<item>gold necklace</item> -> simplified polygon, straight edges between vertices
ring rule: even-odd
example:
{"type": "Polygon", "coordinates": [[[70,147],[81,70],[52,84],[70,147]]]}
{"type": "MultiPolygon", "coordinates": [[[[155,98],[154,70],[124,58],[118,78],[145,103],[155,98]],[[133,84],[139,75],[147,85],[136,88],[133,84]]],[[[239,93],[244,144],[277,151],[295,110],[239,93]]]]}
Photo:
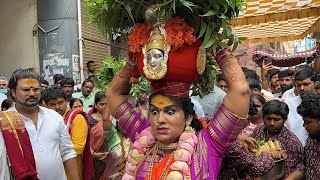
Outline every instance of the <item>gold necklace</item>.
{"type": "MultiPolygon", "coordinates": [[[[142,163],[143,161],[144,163],[144,160],[148,157],[151,152],[153,152],[153,151],[155,147],[154,145],[153,147],[149,149],[143,158],[139,163],[137,166],[136,170],[135,168],[134,176],[136,177],[137,172],[142,163]]],[[[133,146],[132,144],[131,146],[133,146]]]]}
{"type": "Polygon", "coordinates": [[[167,144],[160,143],[159,141],[156,141],[156,145],[159,149],[164,150],[173,150],[177,148],[178,144],[176,141],[176,143],[172,143],[167,145],[167,144]]]}
{"type": "Polygon", "coordinates": [[[120,168],[120,175],[123,176],[124,174],[125,167],[126,163],[126,161],[125,157],[126,159],[124,145],[124,141],[122,133],[118,133],[120,134],[120,139],[121,153],[120,168]]]}
{"type": "Polygon", "coordinates": [[[167,162],[163,172],[161,174],[160,178],[161,180],[165,180],[166,178],[167,173],[169,169],[170,162],[172,161],[173,157],[173,153],[169,155],[170,157],[170,158],[167,162]]]}
{"type": "Polygon", "coordinates": [[[159,149],[158,146],[154,146],[153,154],[150,160],[150,162],[148,172],[148,176],[147,180],[151,180],[152,176],[152,171],[154,164],[155,159],[157,155],[159,149]]]}

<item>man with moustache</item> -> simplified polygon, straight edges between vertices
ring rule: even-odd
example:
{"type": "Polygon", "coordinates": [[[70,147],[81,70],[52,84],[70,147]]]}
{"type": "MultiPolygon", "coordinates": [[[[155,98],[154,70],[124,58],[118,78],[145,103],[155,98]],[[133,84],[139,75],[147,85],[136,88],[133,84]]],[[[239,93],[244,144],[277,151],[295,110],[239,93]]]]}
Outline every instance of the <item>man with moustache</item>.
{"type": "Polygon", "coordinates": [[[296,88],[299,95],[293,98],[288,99],[285,101],[288,105],[289,109],[290,109],[287,122],[286,123],[286,127],[297,136],[303,145],[305,145],[308,136],[307,132],[303,126],[303,120],[301,116],[297,113],[297,108],[301,103],[302,100],[309,95],[315,94],[315,83],[317,80],[317,75],[315,71],[311,68],[305,68],[295,74],[295,88],[296,88]]]}
{"type": "Polygon", "coordinates": [[[75,84],[73,79],[71,78],[64,78],[61,82],[61,84],[60,82],[61,87],[65,93],[66,95],[66,99],[68,105],[69,103],[73,98],[72,95],[74,90],[74,86],[75,84]]]}
{"type": "Polygon", "coordinates": [[[284,92],[285,92],[290,89],[293,88],[293,79],[294,71],[289,69],[285,69],[287,70],[280,71],[278,75],[279,80],[281,89],[281,93],[284,94],[284,92]]]}
{"type": "Polygon", "coordinates": [[[92,107],[93,107],[94,103],[94,94],[92,92],[94,87],[94,83],[93,82],[89,80],[86,80],[82,83],[81,88],[81,92],[75,93],[73,95],[74,98],[78,98],[82,100],[83,101],[84,109],[84,110],[87,114],[92,107]]]}
{"type": "MultiPolygon", "coordinates": [[[[80,179],[90,180],[93,176],[93,172],[92,159],[90,151],[89,138],[88,133],[89,135],[89,127],[88,122],[86,118],[86,114],[80,110],[70,111],[67,107],[66,95],[65,91],[59,88],[49,88],[43,95],[42,97],[46,104],[48,108],[54,110],[62,116],[64,120],[64,122],[67,126],[67,131],[69,132],[77,157],[78,168],[80,172],[80,179]]],[[[68,169],[66,170],[67,180],[71,180],[70,171],[68,169]]]]}
{"type": "MultiPolygon", "coordinates": [[[[283,93],[281,98],[286,101],[289,101],[289,99],[294,98],[298,96],[299,96],[299,94],[296,88],[293,86],[291,89],[287,90],[283,93]]],[[[297,73],[303,69],[307,68],[311,69],[311,67],[309,65],[305,64],[303,65],[297,66],[294,71],[294,73],[293,77],[294,77],[296,73],[297,73]]],[[[293,84],[294,82],[294,78],[292,78],[293,80],[293,84]]]]}
{"type": "MultiPolygon", "coordinates": [[[[302,100],[301,104],[298,106],[297,110],[299,114],[303,117],[304,122],[304,126],[308,132],[309,136],[306,142],[306,145],[304,149],[305,155],[305,171],[304,175],[306,180],[318,180],[320,176],[320,120],[320,96],[319,94],[315,94],[307,97],[303,99],[302,100]]],[[[300,175],[300,177],[303,177],[303,170],[300,175]]]]}
{"type": "MultiPolygon", "coordinates": [[[[16,129],[21,127],[20,132],[28,132],[29,138],[22,138],[23,141],[18,141],[18,144],[15,144],[15,148],[11,148],[10,143],[12,139],[5,138],[5,131],[7,126],[1,126],[4,140],[7,147],[7,153],[10,154],[12,149],[15,149],[15,152],[19,152],[29,141],[32,147],[32,152],[34,156],[35,164],[33,165],[30,155],[30,151],[28,151],[30,161],[26,158],[23,160],[28,164],[21,168],[20,166],[18,170],[23,170],[27,167],[33,167],[31,170],[36,167],[39,179],[54,180],[59,179],[63,180],[66,179],[64,167],[63,164],[69,170],[72,177],[75,180],[79,180],[79,173],[76,158],[76,154],[66,128],[60,115],[54,111],[40,106],[38,105],[42,89],[40,83],[40,76],[34,72],[28,69],[19,69],[13,73],[8,85],[12,94],[15,99],[16,105],[8,110],[6,115],[6,119],[12,127],[17,123],[16,129]],[[19,122],[23,122],[25,129],[18,124],[19,122]]],[[[21,166],[22,159],[16,161],[14,153],[13,158],[9,159],[11,166],[14,162],[21,166]]],[[[19,131],[17,131],[18,136],[20,140],[19,131]]],[[[4,118],[2,116],[1,121],[3,122],[4,118]]],[[[23,151],[23,157],[25,157],[24,150],[23,151]]]]}

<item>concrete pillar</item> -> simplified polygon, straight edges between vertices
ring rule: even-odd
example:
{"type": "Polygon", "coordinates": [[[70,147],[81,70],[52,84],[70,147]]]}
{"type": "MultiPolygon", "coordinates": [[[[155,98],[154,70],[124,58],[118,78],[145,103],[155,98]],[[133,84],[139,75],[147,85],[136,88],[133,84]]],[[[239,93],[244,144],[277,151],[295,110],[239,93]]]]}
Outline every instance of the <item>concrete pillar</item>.
{"type": "Polygon", "coordinates": [[[77,1],[73,0],[38,0],[38,13],[39,35],[39,48],[40,70],[42,76],[52,84],[52,78],[54,74],[62,74],[66,77],[70,77],[74,79],[78,84],[80,81],[79,55],[78,36],[77,11],[77,1]]]}

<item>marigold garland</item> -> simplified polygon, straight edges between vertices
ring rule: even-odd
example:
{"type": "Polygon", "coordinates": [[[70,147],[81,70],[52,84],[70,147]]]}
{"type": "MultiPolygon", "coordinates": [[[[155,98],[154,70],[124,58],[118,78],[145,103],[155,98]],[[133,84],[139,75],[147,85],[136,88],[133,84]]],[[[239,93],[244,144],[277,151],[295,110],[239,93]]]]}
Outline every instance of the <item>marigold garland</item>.
{"type": "Polygon", "coordinates": [[[130,51],[133,52],[141,52],[141,48],[148,42],[150,35],[150,34],[153,29],[153,25],[150,23],[146,23],[140,24],[142,23],[138,23],[134,25],[129,37],[128,43],[130,47],[130,51]]]}
{"type": "Polygon", "coordinates": [[[165,25],[166,35],[166,39],[167,43],[173,46],[172,50],[175,50],[181,47],[182,47],[183,44],[186,43],[190,45],[196,41],[198,39],[192,34],[194,33],[194,29],[187,24],[184,19],[183,19],[179,17],[175,17],[166,21],[165,25]]]}
{"type": "Polygon", "coordinates": [[[208,124],[207,124],[206,120],[201,117],[200,117],[197,115],[195,115],[196,119],[200,122],[203,128],[207,128],[208,124]]]}
{"type": "MultiPolygon", "coordinates": [[[[171,45],[172,46],[172,50],[175,50],[183,46],[184,42],[190,45],[196,41],[198,39],[192,34],[194,33],[194,29],[187,24],[184,19],[183,19],[179,17],[175,17],[166,21],[165,25],[166,39],[167,43],[171,45]]],[[[132,52],[141,52],[142,47],[148,42],[150,35],[151,31],[154,29],[151,23],[143,23],[145,24],[137,23],[139,24],[135,24],[129,36],[129,40],[130,50],[132,52]]]]}
{"type": "MultiPolygon", "coordinates": [[[[170,171],[166,179],[185,179],[188,175],[188,171],[191,164],[191,158],[195,147],[198,143],[198,137],[192,132],[184,131],[179,138],[178,145],[177,149],[173,153],[174,162],[170,166],[170,171]]],[[[151,151],[150,150],[155,144],[156,140],[152,132],[151,126],[143,130],[138,136],[137,134],[137,139],[134,143],[131,150],[129,151],[127,164],[126,165],[125,173],[122,179],[131,180],[135,180],[136,172],[141,164],[151,151]]]]}

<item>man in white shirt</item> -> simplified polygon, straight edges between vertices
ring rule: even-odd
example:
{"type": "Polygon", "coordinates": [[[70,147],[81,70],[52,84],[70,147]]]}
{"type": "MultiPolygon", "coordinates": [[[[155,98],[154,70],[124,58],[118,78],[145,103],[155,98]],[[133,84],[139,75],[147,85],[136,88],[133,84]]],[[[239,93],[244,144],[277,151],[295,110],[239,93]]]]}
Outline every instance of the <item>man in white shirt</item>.
{"type": "Polygon", "coordinates": [[[27,69],[21,69],[14,72],[9,82],[9,87],[16,102],[15,107],[9,109],[8,111],[15,111],[21,114],[23,120],[31,142],[33,152],[39,179],[54,180],[64,180],[66,177],[63,164],[69,170],[72,180],[79,180],[79,172],[77,164],[76,155],[74,148],[61,116],[53,110],[38,106],[38,104],[40,97],[40,93],[42,89],[40,85],[40,77],[34,72],[27,69]]]}
{"type": "Polygon", "coordinates": [[[0,132],[0,179],[3,180],[10,180],[10,175],[9,168],[7,160],[7,155],[6,148],[5,146],[3,137],[1,131],[0,132]]]}
{"type": "Polygon", "coordinates": [[[288,99],[285,101],[288,105],[289,109],[288,121],[287,119],[285,126],[286,124],[287,128],[297,136],[303,145],[305,145],[306,140],[308,136],[308,134],[306,130],[303,126],[303,120],[301,116],[297,113],[297,108],[301,103],[302,99],[308,96],[308,95],[315,94],[315,83],[317,79],[317,76],[315,72],[312,68],[305,68],[295,74],[295,84],[297,91],[300,95],[290,99],[288,99]]]}
{"type": "Polygon", "coordinates": [[[284,92],[281,98],[285,101],[289,101],[287,100],[294,98],[298,96],[298,92],[296,91],[295,87],[292,88],[284,92]]]}

